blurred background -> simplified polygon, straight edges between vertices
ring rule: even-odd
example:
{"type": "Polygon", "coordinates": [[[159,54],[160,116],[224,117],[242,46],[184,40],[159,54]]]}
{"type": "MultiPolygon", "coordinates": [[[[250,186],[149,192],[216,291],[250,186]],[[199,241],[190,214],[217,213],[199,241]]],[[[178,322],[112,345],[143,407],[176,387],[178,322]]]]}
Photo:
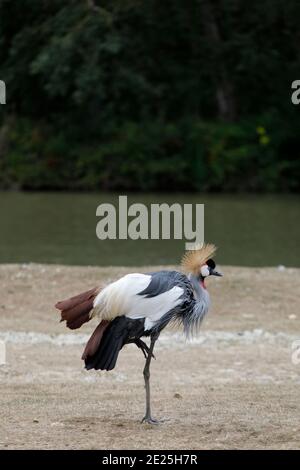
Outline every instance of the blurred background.
{"type": "Polygon", "coordinates": [[[220,246],[218,261],[226,264],[255,266],[278,265],[299,266],[300,107],[291,103],[291,83],[300,77],[300,3],[295,0],[254,0],[246,4],[240,0],[117,0],[103,1],[81,0],[0,0],[0,79],[6,83],[6,105],[0,105],[0,262],[35,262],[88,265],[136,265],[176,263],[184,248],[184,241],[99,241],[96,237],[96,207],[103,202],[117,203],[119,194],[129,194],[129,202],[205,203],[205,238],[220,246]]]}

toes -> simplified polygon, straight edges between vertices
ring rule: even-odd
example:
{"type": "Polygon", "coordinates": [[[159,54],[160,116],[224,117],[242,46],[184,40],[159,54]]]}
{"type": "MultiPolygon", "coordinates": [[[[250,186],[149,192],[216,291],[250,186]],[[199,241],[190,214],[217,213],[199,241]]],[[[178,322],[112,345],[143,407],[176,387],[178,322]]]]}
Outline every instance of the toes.
{"type": "Polygon", "coordinates": [[[159,425],[160,423],[160,421],[155,419],[156,418],[148,417],[145,416],[142,420],[142,423],[146,423],[152,425],[159,425]]]}

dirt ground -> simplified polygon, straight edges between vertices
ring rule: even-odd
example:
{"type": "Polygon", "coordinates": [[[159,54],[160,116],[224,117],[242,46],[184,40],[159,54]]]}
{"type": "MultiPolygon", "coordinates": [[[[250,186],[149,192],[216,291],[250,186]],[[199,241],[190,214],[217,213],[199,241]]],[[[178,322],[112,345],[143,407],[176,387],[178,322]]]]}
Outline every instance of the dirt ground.
{"type": "MultiPolygon", "coordinates": [[[[108,372],[85,371],[80,357],[86,340],[96,324],[94,321],[75,332],[66,329],[53,306],[55,302],[98,284],[105,284],[129,271],[124,268],[63,267],[62,266],[30,265],[0,265],[0,339],[6,343],[7,363],[0,367],[0,449],[271,449],[300,448],[300,364],[292,360],[293,342],[300,340],[300,269],[220,267],[226,276],[207,280],[212,300],[212,307],[197,339],[187,342],[179,331],[168,330],[158,342],[151,372],[153,415],[158,418],[168,418],[163,424],[155,427],[139,423],[144,413],[143,356],[134,345],[128,345],[122,350],[115,370],[108,372]]],[[[140,271],[159,269],[151,267],[140,271]]]]}

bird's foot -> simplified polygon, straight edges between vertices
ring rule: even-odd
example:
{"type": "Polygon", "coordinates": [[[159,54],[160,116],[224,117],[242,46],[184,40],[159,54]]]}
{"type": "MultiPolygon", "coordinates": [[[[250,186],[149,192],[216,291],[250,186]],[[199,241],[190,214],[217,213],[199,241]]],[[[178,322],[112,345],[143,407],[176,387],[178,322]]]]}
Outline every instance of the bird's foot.
{"type": "Polygon", "coordinates": [[[165,421],[167,420],[161,419],[163,420],[158,420],[154,418],[153,418],[150,416],[146,416],[142,419],[141,423],[146,423],[152,425],[157,425],[161,424],[165,421]]]}

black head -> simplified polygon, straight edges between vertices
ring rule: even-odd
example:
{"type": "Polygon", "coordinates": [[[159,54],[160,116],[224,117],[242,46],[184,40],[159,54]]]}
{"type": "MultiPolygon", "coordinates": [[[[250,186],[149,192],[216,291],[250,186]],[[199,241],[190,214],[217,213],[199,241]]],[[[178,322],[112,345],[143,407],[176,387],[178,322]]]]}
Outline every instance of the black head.
{"type": "Polygon", "coordinates": [[[208,259],[206,263],[209,268],[214,269],[215,269],[216,265],[216,264],[213,259],[208,259]]]}

